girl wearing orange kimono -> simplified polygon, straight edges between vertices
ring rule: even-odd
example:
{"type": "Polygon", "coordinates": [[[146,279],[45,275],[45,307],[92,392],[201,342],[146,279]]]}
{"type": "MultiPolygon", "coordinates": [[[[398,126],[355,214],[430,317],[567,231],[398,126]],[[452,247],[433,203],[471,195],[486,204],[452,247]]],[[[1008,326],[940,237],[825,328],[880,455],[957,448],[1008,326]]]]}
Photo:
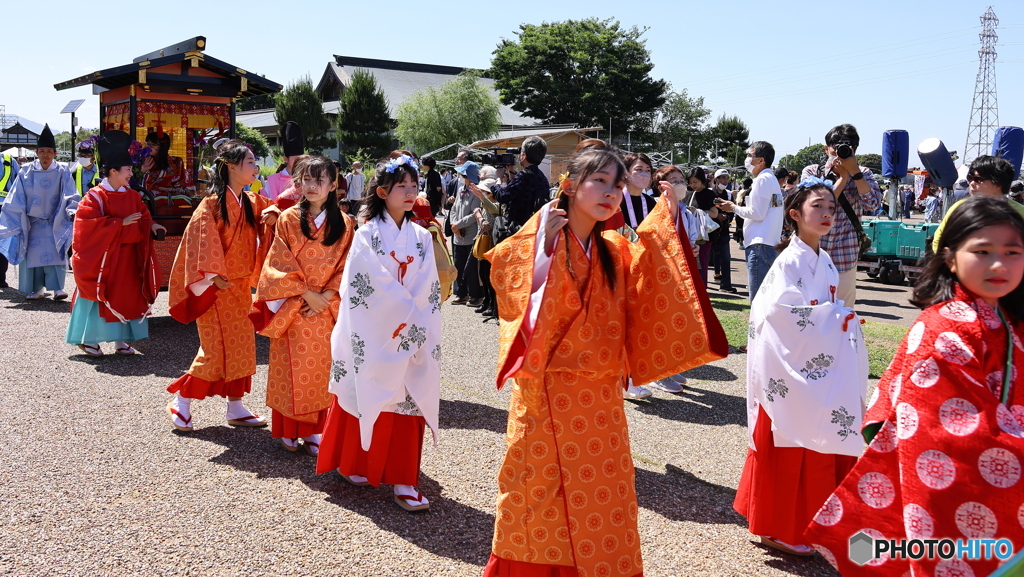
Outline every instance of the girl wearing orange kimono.
{"type": "Polygon", "coordinates": [[[696,265],[670,188],[637,231],[640,240],[634,245],[613,231],[603,232],[604,221],[615,214],[622,200],[624,168],[616,153],[606,150],[585,150],[571,158],[568,177],[561,182],[558,199],[537,213],[520,231],[488,253],[501,316],[498,387],[509,378],[513,388],[509,416],[506,454],[499,472],[499,492],[492,552],[484,576],[635,576],[644,573],[637,527],[638,509],[623,398],[626,374],[647,383],[727,356],[726,335],[712,312],[703,284],[694,280],[696,265]]]}
{"type": "Polygon", "coordinates": [[[306,453],[317,455],[327,413],[333,399],[328,390],[331,365],[330,337],[338,315],[340,301],[339,292],[343,269],[354,230],[354,222],[338,207],[336,185],[337,169],[329,159],[315,155],[302,164],[296,175],[303,197],[299,204],[284,211],[277,222],[275,236],[260,276],[251,318],[258,333],[271,338],[266,404],[271,408],[272,437],[279,438],[287,451],[298,450],[298,438],[303,438],[306,453]]]}
{"type": "Polygon", "coordinates": [[[219,146],[210,195],[198,205],[186,229],[175,258],[169,284],[170,315],[184,324],[196,320],[200,341],[200,349],[188,372],[169,386],[167,390],[175,395],[167,407],[173,426],[182,431],[192,431],[190,400],[218,396],[228,397],[226,419],[230,425],[261,427],[266,425],[266,420],[248,411],[240,400],[251,388],[251,378],[256,369],[254,328],[247,315],[252,304],[251,288],[255,283],[265,258],[267,247],[266,236],[276,220],[276,207],[259,217],[272,203],[268,199],[242,189],[256,179],[258,171],[253,154],[240,140],[232,140],[219,146]]]}

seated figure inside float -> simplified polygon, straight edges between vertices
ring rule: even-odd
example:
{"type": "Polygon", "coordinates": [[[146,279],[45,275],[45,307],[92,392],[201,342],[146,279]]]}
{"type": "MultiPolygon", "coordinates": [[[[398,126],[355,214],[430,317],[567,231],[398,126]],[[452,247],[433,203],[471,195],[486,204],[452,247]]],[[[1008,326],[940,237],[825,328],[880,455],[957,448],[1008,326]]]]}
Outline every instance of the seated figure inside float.
{"type": "Polygon", "coordinates": [[[170,155],[171,137],[170,133],[153,131],[146,136],[146,145],[151,148],[151,152],[142,163],[141,170],[143,174],[142,186],[153,194],[157,205],[191,206],[195,188],[192,177],[182,158],[170,155]]]}

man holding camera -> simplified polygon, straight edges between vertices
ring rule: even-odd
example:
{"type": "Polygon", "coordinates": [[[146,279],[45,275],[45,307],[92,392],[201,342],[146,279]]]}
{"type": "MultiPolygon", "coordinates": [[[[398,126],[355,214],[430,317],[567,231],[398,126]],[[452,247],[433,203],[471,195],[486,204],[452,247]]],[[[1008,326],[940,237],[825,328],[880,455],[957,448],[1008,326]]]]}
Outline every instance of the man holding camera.
{"type": "Polygon", "coordinates": [[[536,211],[540,205],[550,199],[550,187],[548,179],[539,168],[547,153],[547,143],[539,136],[531,136],[524,140],[518,160],[524,169],[508,180],[506,170],[502,177],[503,183],[494,185],[491,191],[495,200],[502,205],[502,211],[511,226],[510,230],[513,233],[523,226],[536,211]]]}
{"type": "Polygon", "coordinates": [[[835,298],[843,301],[846,306],[854,308],[856,299],[856,267],[859,256],[860,244],[857,229],[846,213],[851,212],[859,219],[864,212],[873,213],[881,207],[882,192],[870,168],[858,165],[855,154],[859,143],[859,136],[855,127],[850,124],[842,124],[831,129],[825,136],[825,149],[829,157],[824,165],[810,165],[802,171],[802,178],[810,176],[827,178],[833,180],[837,204],[830,233],[821,237],[820,246],[829,254],[839,273],[840,283],[835,298]],[[847,204],[849,209],[844,208],[842,204],[847,204]]]}

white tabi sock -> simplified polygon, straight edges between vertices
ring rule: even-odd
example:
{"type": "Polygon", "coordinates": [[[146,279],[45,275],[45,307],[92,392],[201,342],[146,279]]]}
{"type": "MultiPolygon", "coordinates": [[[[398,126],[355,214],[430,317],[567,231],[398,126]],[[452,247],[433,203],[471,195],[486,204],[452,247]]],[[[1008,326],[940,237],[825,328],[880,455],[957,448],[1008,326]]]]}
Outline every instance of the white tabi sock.
{"type": "Polygon", "coordinates": [[[393,489],[396,496],[403,495],[414,498],[408,500],[411,505],[415,506],[429,503],[426,497],[421,495],[419,501],[414,500],[417,494],[419,493],[415,487],[403,485],[395,485],[393,489]]]}
{"type": "Polygon", "coordinates": [[[254,414],[245,408],[241,400],[233,401],[228,400],[226,414],[228,420],[239,419],[253,415],[254,414]]]}
{"type": "Polygon", "coordinates": [[[178,412],[182,417],[184,419],[189,419],[191,415],[190,412],[190,406],[192,399],[181,397],[180,394],[176,393],[172,400],[172,408],[178,412]]]}

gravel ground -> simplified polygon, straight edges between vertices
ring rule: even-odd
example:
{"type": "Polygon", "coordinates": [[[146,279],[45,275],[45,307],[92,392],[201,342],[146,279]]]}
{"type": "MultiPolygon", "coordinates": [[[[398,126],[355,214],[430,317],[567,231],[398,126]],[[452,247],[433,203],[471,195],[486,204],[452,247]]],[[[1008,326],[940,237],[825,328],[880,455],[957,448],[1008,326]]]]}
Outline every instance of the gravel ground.
{"type": "MultiPolygon", "coordinates": [[[[140,356],[90,358],[63,342],[69,305],[48,300],[29,302],[14,288],[0,290],[0,326],[5,336],[6,376],[0,389],[0,516],[0,575],[224,575],[477,576],[489,555],[498,466],[503,455],[508,392],[495,392],[497,325],[483,322],[467,307],[445,305],[440,445],[425,444],[421,490],[433,502],[429,513],[409,514],[391,502],[391,489],[349,487],[334,473],[315,475],[313,457],[284,451],[266,429],[231,428],[224,421],[224,401],[216,398],[193,403],[194,433],[174,432],[164,412],[167,385],[187,369],[198,347],[197,331],[166,316],[166,293],[162,293],[149,329],[153,338],[135,344],[140,356]]],[[[746,450],[744,354],[690,371],[690,387],[680,396],[658,393],[647,401],[627,402],[640,505],[640,528],[646,575],[837,575],[820,556],[796,559],[752,543],[744,520],[731,507],[746,450]]],[[[263,414],[269,341],[257,337],[258,370],[247,406],[263,414]]],[[[910,323],[895,287],[876,287],[882,322],[910,323]]],[[[739,251],[733,252],[737,286],[746,282],[739,251]]],[[[7,278],[16,285],[16,269],[7,278]]]]}

